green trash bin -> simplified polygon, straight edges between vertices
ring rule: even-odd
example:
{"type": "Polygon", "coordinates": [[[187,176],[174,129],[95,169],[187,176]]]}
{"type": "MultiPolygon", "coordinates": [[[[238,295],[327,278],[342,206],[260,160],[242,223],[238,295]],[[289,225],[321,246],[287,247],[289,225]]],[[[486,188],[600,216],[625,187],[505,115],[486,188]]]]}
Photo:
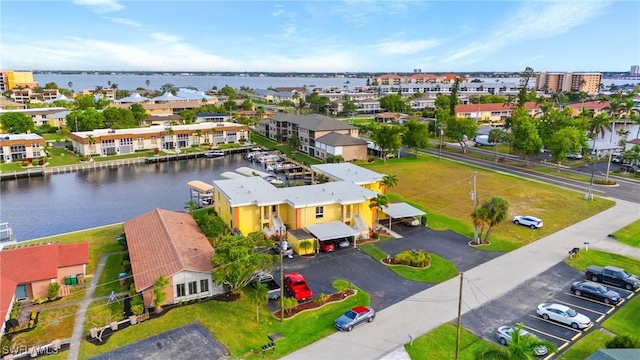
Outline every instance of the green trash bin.
{"type": "Polygon", "coordinates": [[[69,277],[65,277],[65,285],[71,285],[71,278],[69,277]]]}
{"type": "Polygon", "coordinates": [[[76,275],[72,275],[70,278],[71,282],[71,285],[76,285],[77,283],[77,279],[76,275]]]}

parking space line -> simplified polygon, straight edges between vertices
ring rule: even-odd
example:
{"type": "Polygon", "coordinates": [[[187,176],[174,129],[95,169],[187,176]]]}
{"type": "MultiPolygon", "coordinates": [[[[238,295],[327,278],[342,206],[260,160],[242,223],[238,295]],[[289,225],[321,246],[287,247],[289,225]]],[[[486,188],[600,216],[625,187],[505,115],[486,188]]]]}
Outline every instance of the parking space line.
{"type": "Polygon", "coordinates": [[[543,331],[539,330],[538,329],[526,326],[523,325],[523,329],[524,328],[535,332],[558,340],[565,341],[565,342],[569,340],[558,336],[553,335],[543,331]]]}
{"type": "Polygon", "coordinates": [[[597,311],[584,307],[580,306],[570,303],[557,300],[554,300],[554,302],[560,303],[564,304],[581,309],[598,314],[603,315],[604,313],[597,311]]]}
{"type": "Polygon", "coordinates": [[[582,335],[582,333],[580,333],[576,334],[573,338],[572,336],[571,341],[574,341],[582,335]]]}
{"type": "Polygon", "coordinates": [[[561,351],[564,348],[570,344],[570,342],[565,342],[565,343],[558,347],[557,351],[561,351]]]}
{"type": "Polygon", "coordinates": [[[554,355],[555,357],[556,352],[554,352],[550,354],[543,359],[544,360],[548,360],[552,358],[554,355]]]}
{"type": "Polygon", "coordinates": [[[569,342],[564,342],[562,345],[557,348],[556,352],[549,354],[542,360],[548,360],[552,358],[559,352],[564,348],[569,345],[569,342]]]}
{"type": "Polygon", "coordinates": [[[586,298],[587,297],[578,296],[572,293],[566,292],[565,293],[565,294],[570,296],[576,298],[592,302],[598,304],[611,307],[611,308],[615,308],[615,305],[608,304],[603,302],[592,299],[586,298]]]}
{"type": "Polygon", "coordinates": [[[627,299],[629,299],[634,296],[634,293],[633,292],[629,294],[626,298],[627,299]]]}
{"type": "Polygon", "coordinates": [[[567,326],[558,322],[553,321],[549,320],[545,320],[544,318],[537,316],[536,316],[529,314],[529,316],[539,320],[542,321],[549,323],[565,328],[576,332],[580,332],[580,330],[579,329],[575,329],[569,326],[567,326]]]}

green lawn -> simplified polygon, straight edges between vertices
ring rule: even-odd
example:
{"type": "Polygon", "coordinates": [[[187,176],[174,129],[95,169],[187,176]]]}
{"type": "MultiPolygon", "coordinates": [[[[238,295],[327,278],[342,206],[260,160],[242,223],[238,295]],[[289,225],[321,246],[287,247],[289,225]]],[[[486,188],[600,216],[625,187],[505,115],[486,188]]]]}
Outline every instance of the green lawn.
{"type": "Polygon", "coordinates": [[[480,203],[496,196],[506,199],[510,205],[508,219],[494,228],[490,241],[491,245],[478,248],[484,250],[507,251],[525,245],[614,206],[614,201],[598,198],[591,202],[584,201],[583,194],[531,181],[444,160],[440,161],[430,156],[419,155],[418,158],[391,159],[386,162],[361,163],[361,166],[380,173],[397,175],[399,181],[396,187],[389,190],[399,199],[409,202],[427,212],[428,224],[435,229],[449,229],[468,237],[473,231],[470,215],[473,211],[473,204],[469,195],[472,188],[474,170],[477,174],[476,180],[478,198],[480,203]],[[545,227],[535,230],[515,225],[509,221],[515,215],[532,215],[545,219],[545,227]]]}
{"type": "Polygon", "coordinates": [[[619,230],[613,234],[617,240],[631,246],[638,247],[640,248],[640,219],[634,222],[619,230]]]}
{"type": "MultiPolygon", "coordinates": [[[[426,334],[414,340],[413,345],[405,344],[405,349],[412,360],[427,359],[453,359],[455,355],[456,333],[456,325],[449,323],[445,323],[426,334]]],[[[483,340],[462,327],[460,334],[460,344],[459,359],[464,360],[475,360],[476,353],[485,349],[499,346],[483,340]]]]}
{"type": "Polygon", "coordinates": [[[45,310],[40,312],[38,325],[34,330],[19,334],[13,337],[12,342],[12,346],[19,346],[23,345],[29,347],[36,345],[44,345],[56,339],[66,339],[72,336],[75,319],[79,306],[75,305],[52,310],[45,310]]]}
{"type": "MultiPolygon", "coordinates": [[[[274,359],[279,358],[335,332],[333,325],[334,320],[347,310],[357,305],[369,305],[369,296],[361,290],[357,295],[348,298],[342,302],[329,304],[317,310],[302,313],[288,320],[281,322],[271,315],[265,305],[260,308],[260,321],[256,322],[256,307],[248,299],[247,293],[238,300],[231,302],[211,301],[178,307],[160,318],[144,322],[117,332],[102,346],[95,346],[85,341],[81,344],[80,358],[86,359],[112,350],[197,320],[210,330],[214,337],[229,349],[232,358],[262,358],[262,354],[252,355],[251,350],[256,349],[268,342],[267,334],[278,332],[285,337],[278,341],[275,353],[268,352],[265,358],[274,359]]],[[[347,283],[342,279],[333,283],[336,288],[344,287],[347,283]]]]}
{"type": "Polygon", "coordinates": [[[569,265],[582,271],[586,270],[587,267],[591,265],[602,266],[610,265],[622,268],[633,274],[640,274],[640,261],[616,254],[591,249],[588,251],[581,251],[579,257],[571,259],[568,258],[564,261],[569,265]]]}
{"type": "MultiPolygon", "coordinates": [[[[98,328],[108,324],[112,321],[118,321],[122,320],[124,309],[123,300],[119,297],[119,302],[110,302],[109,304],[107,299],[99,300],[91,302],[87,309],[83,330],[85,335],[88,335],[91,328],[98,328]]],[[[79,358],[88,358],[82,356],[79,358]]],[[[85,341],[82,342],[84,345],[85,341]]]]}
{"type": "Polygon", "coordinates": [[[315,158],[299,152],[292,154],[292,153],[288,144],[277,144],[273,141],[253,132],[251,134],[250,140],[256,144],[265,147],[269,149],[276,149],[285,154],[291,159],[302,163],[306,165],[319,164],[324,162],[319,159],[315,158]]]}
{"type": "Polygon", "coordinates": [[[616,334],[621,335],[629,335],[639,337],[638,326],[640,323],[640,297],[636,295],[619,309],[613,315],[603,322],[602,326],[616,334]]]}
{"type": "Polygon", "coordinates": [[[588,334],[581,338],[557,358],[561,360],[583,360],[596,351],[605,347],[605,342],[612,338],[610,335],[598,330],[593,330],[588,334]]]}
{"type": "MultiPolygon", "coordinates": [[[[144,158],[156,156],[153,151],[139,151],[141,152],[136,152],[128,154],[123,155],[101,156],[92,156],[93,161],[98,162],[105,162],[117,160],[136,158],[144,158]]],[[[159,155],[166,155],[164,152],[159,155]]]]}
{"type": "MultiPolygon", "coordinates": [[[[404,266],[388,266],[388,268],[396,273],[400,276],[409,280],[421,282],[427,282],[436,283],[445,281],[458,275],[458,271],[453,263],[430,252],[431,260],[431,266],[425,269],[415,268],[404,266]]],[[[373,258],[379,261],[387,255],[386,253],[371,243],[367,243],[358,247],[373,258]]]]}
{"type": "Polygon", "coordinates": [[[110,255],[107,259],[105,266],[93,295],[93,297],[107,296],[113,292],[118,293],[126,290],[119,284],[118,276],[120,272],[125,272],[122,263],[125,253],[120,253],[118,254],[110,255]]]}

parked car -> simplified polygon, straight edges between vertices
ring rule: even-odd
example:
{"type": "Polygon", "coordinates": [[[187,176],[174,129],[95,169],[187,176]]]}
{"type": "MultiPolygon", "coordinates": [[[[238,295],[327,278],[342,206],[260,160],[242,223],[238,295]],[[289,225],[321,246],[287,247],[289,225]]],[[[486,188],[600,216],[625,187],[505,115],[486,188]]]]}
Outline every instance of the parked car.
{"type": "Polygon", "coordinates": [[[404,217],[406,218],[402,218],[401,221],[408,226],[419,226],[420,224],[420,220],[419,220],[415,217],[404,217]]]}
{"type": "Polygon", "coordinates": [[[280,254],[289,258],[293,258],[293,250],[289,245],[287,240],[283,240],[281,241],[276,241],[274,244],[274,250],[276,254],[280,254]]]}
{"type": "Polygon", "coordinates": [[[587,281],[579,281],[573,283],[571,287],[571,292],[578,296],[588,297],[608,304],[618,304],[622,298],[618,292],[611,290],[604,286],[598,283],[587,281]]]}
{"type": "Polygon", "coordinates": [[[636,174],[640,173],[640,166],[636,165],[628,164],[623,164],[620,169],[623,172],[636,173],[636,174]]]}
{"type": "Polygon", "coordinates": [[[309,299],[313,296],[312,292],[307,283],[304,277],[300,274],[296,272],[292,272],[284,275],[284,280],[285,286],[288,291],[296,300],[301,301],[309,299]]]}
{"type": "Polygon", "coordinates": [[[478,135],[472,140],[474,141],[476,146],[492,146],[495,144],[489,141],[489,136],[487,135],[478,135]]]}
{"type": "Polygon", "coordinates": [[[540,219],[536,217],[532,216],[514,216],[513,221],[516,224],[530,227],[532,229],[540,228],[543,227],[543,221],[540,219]]]}
{"type": "Polygon", "coordinates": [[[612,158],[611,162],[614,163],[622,163],[622,158],[620,156],[616,156],[612,158]]]}
{"type": "Polygon", "coordinates": [[[351,244],[348,238],[340,238],[335,241],[336,246],[340,248],[346,248],[350,246],[351,244]]]}
{"type": "Polygon", "coordinates": [[[583,158],[582,154],[578,153],[567,153],[566,156],[567,159],[581,159],[583,158]]]}
{"type": "Polygon", "coordinates": [[[268,298],[274,300],[279,299],[280,297],[281,288],[275,280],[271,274],[261,271],[255,273],[254,276],[253,284],[256,288],[258,283],[264,284],[267,289],[268,293],[268,298]]]}
{"type": "Polygon", "coordinates": [[[594,282],[601,282],[629,290],[634,290],[640,288],[640,277],[630,274],[621,268],[610,266],[601,267],[597,266],[588,266],[585,272],[585,277],[594,282]]]}
{"type": "Polygon", "coordinates": [[[334,242],[329,240],[325,240],[327,241],[320,241],[320,250],[323,252],[330,252],[334,251],[336,247],[334,242]]]}
{"type": "MultiPolygon", "coordinates": [[[[503,345],[507,347],[511,340],[511,335],[516,328],[509,326],[501,326],[497,329],[496,334],[498,341],[503,345]]],[[[535,354],[538,356],[543,356],[548,353],[548,349],[544,346],[539,346],[534,349],[535,354]]],[[[521,337],[528,336],[534,337],[536,336],[523,329],[521,329],[519,333],[521,337]]]]}
{"type": "Polygon", "coordinates": [[[375,312],[373,308],[368,306],[358,306],[348,311],[337,319],[335,321],[335,326],[338,330],[343,331],[351,331],[354,327],[367,322],[372,322],[375,317],[375,312]]]}
{"type": "Polygon", "coordinates": [[[591,320],[586,316],[577,312],[573,309],[564,305],[552,303],[542,303],[537,308],[537,314],[546,320],[551,320],[568,325],[575,329],[585,329],[591,325],[591,320]]]}

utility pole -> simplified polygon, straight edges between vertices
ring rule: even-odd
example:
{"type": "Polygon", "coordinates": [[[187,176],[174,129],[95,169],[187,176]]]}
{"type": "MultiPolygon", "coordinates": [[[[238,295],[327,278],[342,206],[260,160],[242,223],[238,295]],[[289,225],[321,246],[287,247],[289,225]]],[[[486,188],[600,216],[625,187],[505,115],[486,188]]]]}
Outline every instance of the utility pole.
{"type": "MultiPolygon", "coordinates": [[[[477,192],[476,181],[477,173],[475,170],[473,173],[473,189],[471,193],[471,200],[473,201],[474,205],[474,213],[477,209],[478,202],[477,197],[477,192]]],[[[474,244],[478,244],[478,232],[477,225],[474,224],[474,244]]]]}
{"type": "Polygon", "coordinates": [[[608,184],[609,180],[610,164],[611,166],[612,156],[612,152],[613,151],[609,150],[609,157],[607,166],[607,170],[606,175],[605,184],[608,184]]]}
{"type": "Polygon", "coordinates": [[[438,156],[438,160],[440,161],[442,152],[443,142],[444,128],[443,124],[441,124],[439,125],[440,135],[440,143],[438,156]]]}
{"type": "Polygon", "coordinates": [[[279,247],[280,251],[280,321],[283,322],[284,320],[284,274],[283,251],[282,246],[279,247]]]}
{"type": "Polygon", "coordinates": [[[588,190],[588,192],[585,196],[585,200],[593,200],[592,188],[593,188],[595,172],[597,163],[597,149],[594,148],[594,155],[595,157],[592,170],[590,182],[588,190]]]}
{"type": "Polygon", "coordinates": [[[461,322],[462,297],[463,281],[463,273],[460,273],[459,297],[458,304],[457,326],[456,340],[455,355],[455,359],[457,360],[459,355],[460,336],[461,322]]]}

